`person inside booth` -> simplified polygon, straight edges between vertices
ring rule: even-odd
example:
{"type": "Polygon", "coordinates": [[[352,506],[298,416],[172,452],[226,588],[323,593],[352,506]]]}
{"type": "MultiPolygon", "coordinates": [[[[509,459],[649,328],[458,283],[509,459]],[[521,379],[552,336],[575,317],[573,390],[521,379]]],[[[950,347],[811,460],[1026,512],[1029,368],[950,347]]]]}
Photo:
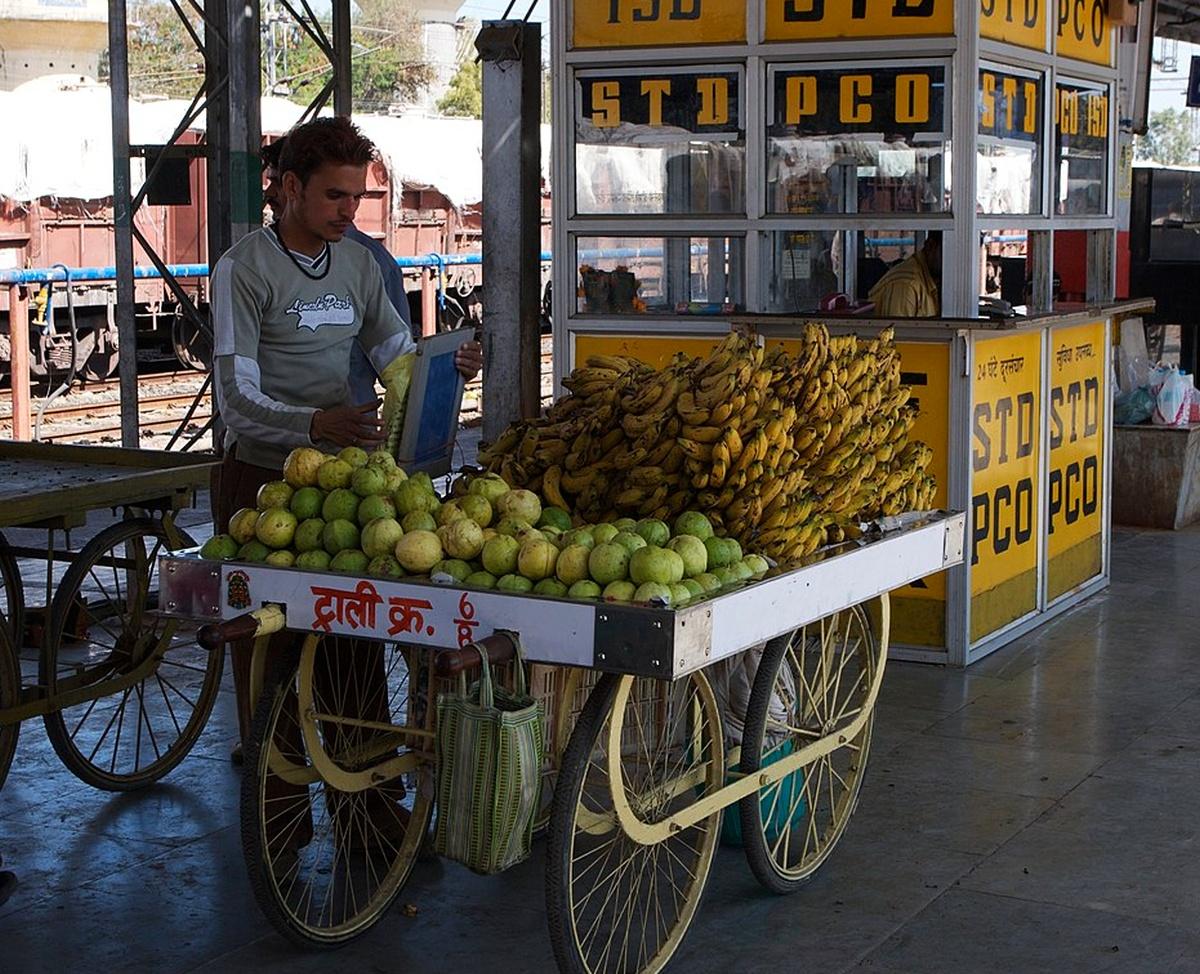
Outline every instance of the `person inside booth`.
{"type": "Polygon", "coordinates": [[[921,249],[889,270],[869,291],[869,299],[874,305],[874,312],[877,317],[896,318],[915,318],[938,317],[940,313],[940,285],[942,258],[942,233],[939,229],[927,232],[921,249]]]}

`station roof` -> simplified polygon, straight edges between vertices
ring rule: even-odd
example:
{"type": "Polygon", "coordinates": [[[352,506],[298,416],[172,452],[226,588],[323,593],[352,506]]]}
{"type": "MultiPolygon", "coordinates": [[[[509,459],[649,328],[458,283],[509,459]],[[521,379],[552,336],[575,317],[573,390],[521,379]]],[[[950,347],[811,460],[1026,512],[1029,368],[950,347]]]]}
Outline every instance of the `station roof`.
{"type": "Polygon", "coordinates": [[[1200,0],[1157,0],[1157,12],[1155,20],[1155,35],[1191,43],[1200,44],[1200,0]]]}

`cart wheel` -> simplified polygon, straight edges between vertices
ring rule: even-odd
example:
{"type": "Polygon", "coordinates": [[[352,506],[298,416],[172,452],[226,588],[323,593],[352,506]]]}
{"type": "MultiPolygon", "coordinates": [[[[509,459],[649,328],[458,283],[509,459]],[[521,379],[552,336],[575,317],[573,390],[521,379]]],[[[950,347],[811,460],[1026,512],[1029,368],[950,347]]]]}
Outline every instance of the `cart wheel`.
{"type": "Polygon", "coordinates": [[[23,585],[17,560],[13,554],[4,535],[0,531],[0,582],[3,586],[5,605],[3,614],[7,620],[14,647],[20,647],[23,643],[25,607],[23,585]]]}
{"type": "Polygon", "coordinates": [[[164,776],[184,758],[204,728],[219,689],[225,650],[204,651],[190,633],[177,634],[177,623],[158,613],[158,557],[170,549],[162,524],[149,518],[130,518],[105,529],[84,546],[65,573],[52,601],[49,626],[40,659],[39,680],[50,696],[63,696],[58,708],[44,717],[48,737],[64,765],[83,781],[102,790],[125,791],[144,787],[164,776]]]}
{"type": "MultiPolygon", "coordinates": [[[[8,627],[3,618],[0,618],[0,719],[6,710],[16,706],[19,701],[21,687],[19,661],[15,648],[9,637],[8,627]]],[[[15,751],[20,728],[19,721],[9,724],[0,723],[0,789],[4,785],[15,751]]]]}
{"type": "Polygon", "coordinates": [[[695,914],[705,886],[720,832],[721,810],[656,844],[643,844],[620,827],[612,788],[622,788],[638,821],[657,823],[722,787],[725,771],[719,711],[706,677],[698,672],[673,683],[607,674],[601,678],[580,715],[563,760],[554,800],[547,852],[547,908],[551,938],[560,971],[581,974],[615,971],[648,974],[661,970],[677,950],[695,914]],[[610,779],[610,749],[619,748],[620,782],[610,779]]]}
{"type": "MultiPolygon", "coordinates": [[[[780,894],[791,893],[812,877],[839,841],[856,806],[865,772],[874,717],[872,687],[886,653],[878,651],[866,613],[860,605],[833,615],[767,643],[749,700],[739,770],[747,776],[807,745],[843,731],[868,708],[865,722],[852,738],[828,754],[741,800],[739,808],[744,846],[752,872],[767,889],[780,894]]],[[[887,599],[885,595],[882,632],[886,633],[887,599]]]]}
{"type": "Polygon", "coordinates": [[[550,823],[554,793],[564,754],[581,711],[600,674],[594,670],[576,667],[552,667],[553,679],[557,681],[554,692],[546,707],[546,744],[539,806],[533,826],[535,833],[543,832],[550,823]]]}
{"type": "Polygon", "coordinates": [[[280,933],[301,946],[335,948],[366,932],[385,913],[408,879],[426,833],[434,797],[430,733],[423,731],[427,681],[420,672],[427,657],[421,649],[344,638],[324,643],[319,635],[309,635],[299,656],[277,655],[262,694],[248,744],[241,796],[242,844],[255,896],[265,915],[280,933]],[[383,664],[373,679],[362,666],[374,653],[383,664]],[[361,719],[392,726],[393,731],[361,726],[361,719]],[[339,717],[355,718],[356,724],[340,723],[339,717]]]}

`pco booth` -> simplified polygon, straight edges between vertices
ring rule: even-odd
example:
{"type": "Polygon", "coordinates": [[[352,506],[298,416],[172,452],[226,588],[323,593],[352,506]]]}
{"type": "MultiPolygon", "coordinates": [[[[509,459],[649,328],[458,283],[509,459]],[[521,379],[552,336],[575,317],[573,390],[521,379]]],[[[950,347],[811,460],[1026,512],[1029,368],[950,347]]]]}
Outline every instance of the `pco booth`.
{"type": "Polygon", "coordinates": [[[940,317],[894,321],[906,375],[922,410],[916,433],[934,448],[941,506],[970,511],[969,564],[893,596],[893,643],[898,657],[967,665],[1107,584],[1113,321],[1132,307],[1115,302],[1117,202],[1128,197],[1128,139],[1117,136],[1118,33],[1103,0],[919,0],[573,0],[553,22],[555,379],[592,353],[620,351],[661,365],[679,348],[701,352],[735,324],[786,343],[814,316],[836,329],[867,334],[890,323],[871,316],[870,289],[892,265],[921,248],[931,230],[942,232],[940,317]],[[1081,266],[1087,274],[1080,305],[1055,301],[1056,263],[1081,266]]]}

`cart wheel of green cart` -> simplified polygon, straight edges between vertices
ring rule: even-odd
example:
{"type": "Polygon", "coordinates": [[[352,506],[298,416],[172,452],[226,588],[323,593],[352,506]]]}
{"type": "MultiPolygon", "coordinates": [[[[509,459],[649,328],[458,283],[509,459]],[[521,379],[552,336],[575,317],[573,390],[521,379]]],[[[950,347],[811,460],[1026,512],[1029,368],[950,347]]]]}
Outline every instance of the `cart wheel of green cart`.
{"type": "Polygon", "coordinates": [[[276,653],[261,696],[246,752],[241,795],[242,847],[255,897],[265,916],[282,935],[303,947],[336,948],[367,932],[385,914],[408,878],[425,837],[434,801],[432,737],[425,720],[428,654],[423,650],[386,643],[309,635],[299,653],[276,653]]]}
{"type": "Polygon", "coordinates": [[[12,552],[4,534],[0,531],[0,583],[3,587],[5,605],[1,613],[6,619],[14,646],[19,648],[23,643],[25,609],[23,584],[18,563],[12,552]]]}
{"type": "MultiPolygon", "coordinates": [[[[57,706],[43,718],[49,739],[64,765],[83,781],[105,791],[128,791],[144,787],[163,777],[183,760],[203,730],[218,693],[224,658],[223,647],[211,652],[200,647],[190,630],[181,632],[179,623],[163,615],[158,604],[159,555],[171,549],[162,523],[149,518],[128,518],[102,531],[83,547],[62,577],[51,606],[50,623],[40,658],[39,679],[57,706]]],[[[184,535],[185,547],[194,543],[184,535]]]]}
{"type": "Polygon", "coordinates": [[[807,883],[834,850],[855,809],[866,770],[879,676],[886,656],[887,595],[881,599],[882,638],[877,646],[868,615],[861,606],[841,611],[769,642],[763,654],[749,700],[739,768],[743,775],[753,774],[820,740],[833,744],[829,751],[739,802],[743,841],[749,865],[757,879],[769,890],[784,895],[807,883]]]}
{"type": "Polygon", "coordinates": [[[724,754],[719,709],[706,677],[699,671],[673,683],[609,674],[602,677],[583,708],[563,758],[554,799],[547,850],[547,911],[552,943],[560,971],[581,974],[615,971],[649,974],[662,970],[677,950],[697,911],[720,834],[721,810],[653,842],[642,833],[643,824],[654,825],[720,789],[724,778],[724,754]],[[627,802],[635,820],[632,835],[621,826],[614,792],[627,802]]]}
{"type": "Polygon", "coordinates": [[[21,688],[19,662],[14,646],[9,636],[8,627],[4,619],[0,617],[0,788],[3,788],[15,751],[20,728],[20,722],[6,724],[2,722],[4,711],[15,706],[19,701],[21,688]]]}

